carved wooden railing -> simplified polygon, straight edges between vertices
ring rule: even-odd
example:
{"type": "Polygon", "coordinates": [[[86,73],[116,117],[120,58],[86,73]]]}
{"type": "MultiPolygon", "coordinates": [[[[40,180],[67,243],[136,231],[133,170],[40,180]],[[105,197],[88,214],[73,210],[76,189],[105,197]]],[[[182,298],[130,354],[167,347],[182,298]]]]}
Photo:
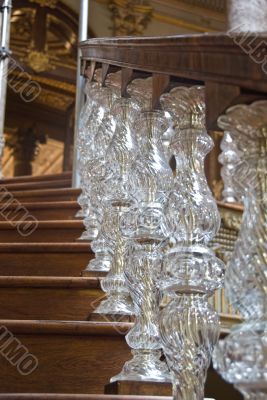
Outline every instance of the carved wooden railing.
{"type": "MultiPolygon", "coordinates": [[[[82,57],[82,72],[86,78],[91,79],[98,64],[102,65],[103,83],[110,67],[122,69],[121,91],[124,96],[128,83],[136,76],[143,74],[153,74],[153,86],[152,107],[159,108],[159,98],[172,84],[189,85],[199,84],[205,85],[206,93],[206,124],[209,131],[219,130],[216,119],[229,107],[236,104],[247,103],[264,98],[267,91],[267,76],[265,72],[265,42],[267,35],[247,36],[232,34],[209,34],[185,36],[145,38],[120,38],[94,39],[81,43],[82,57]]],[[[227,257],[232,252],[242,216],[242,206],[219,204],[222,218],[222,224],[220,232],[213,242],[219,256],[227,257]]],[[[222,291],[217,294],[214,301],[217,310],[221,315],[222,325],[226,328],[240,319],[233,311],[227,302],[222,291]]]]}

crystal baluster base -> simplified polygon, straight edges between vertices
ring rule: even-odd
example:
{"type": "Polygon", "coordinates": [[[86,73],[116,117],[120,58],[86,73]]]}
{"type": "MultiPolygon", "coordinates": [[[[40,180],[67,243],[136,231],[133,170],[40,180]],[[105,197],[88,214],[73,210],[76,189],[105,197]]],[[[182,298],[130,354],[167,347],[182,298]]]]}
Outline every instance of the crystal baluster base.
{"type": "Polygon", "coordinates": [[[90,261],[86,268],[85,268],[84,272],[90,271],[101,272],[108,272],[110,271],[112,259],[109,253],[101,252],[103,253],[97,253],[94,259],[90,261]]]}
{"type": "Polygon", "coordinates": [[[100,314],[103,316],[107,316],[108,321],[110,316],[114,315],[114,319],[117,316],[123,316],[127,315],[130,316],[134,315],[134,313],[132,301],[130,295],[127,293],[109,293],[108,298],[103,300],[99,306],[94,310],[94,313],[100,314]]]}
{"type": "Polygon", "coordinates": [[[126,362],[121,373],[111,378],[111,382],[119,381],[122,380],[160,382],[170,382],[170,376],[168,368],[165,361],[161,361],[162,354],[162,350],[132,350],[133,358],[126,362]]]}

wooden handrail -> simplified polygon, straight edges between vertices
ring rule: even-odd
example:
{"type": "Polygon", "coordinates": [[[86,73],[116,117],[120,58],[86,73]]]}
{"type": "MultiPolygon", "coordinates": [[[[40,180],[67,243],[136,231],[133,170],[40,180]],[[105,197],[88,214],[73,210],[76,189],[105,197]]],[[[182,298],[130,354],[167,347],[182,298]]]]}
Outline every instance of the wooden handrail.
{"type": "Polygon", "coordinates": [[[83,73],[86,75],[91,72],[90,63],[103,63],[105,67],[109,65],[157,74],[170,75],[182,83],[197,84],[206,85],[207,123],[208,130],[219,129],[216,122],[218,117],[231,105],[250,102],[263,97],[267,92],[267,75],[263,66],[266,62],[264,57],[267,40],[267,34],[249,35],[236,34],[232,32],[227,33],[186,35],[162,37],[132,37],[93,39],[80,43],[82,55],[83,73]],[[255,52],[259,55],[257,59],[255,52]]]}

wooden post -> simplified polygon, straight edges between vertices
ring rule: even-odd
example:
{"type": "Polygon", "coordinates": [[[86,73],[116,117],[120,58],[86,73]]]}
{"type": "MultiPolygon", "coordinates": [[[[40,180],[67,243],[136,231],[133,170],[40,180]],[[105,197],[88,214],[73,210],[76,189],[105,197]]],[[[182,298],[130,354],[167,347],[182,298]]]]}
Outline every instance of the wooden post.
{"type": "Polygon", "coordinates": [[[168,87],[168,86],[170,82],[170,76],[166,74],[162,74],[154,73],[153,76],[153,84],[152,103],[152,109],[160,108],[160,102],[159,104],[160,97],[168,87]]]}

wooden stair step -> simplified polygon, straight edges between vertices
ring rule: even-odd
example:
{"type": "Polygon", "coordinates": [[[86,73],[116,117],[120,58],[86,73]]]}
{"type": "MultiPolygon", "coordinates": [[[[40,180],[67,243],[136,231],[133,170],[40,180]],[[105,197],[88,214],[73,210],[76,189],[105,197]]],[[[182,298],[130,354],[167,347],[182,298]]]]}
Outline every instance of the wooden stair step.
{"type": "Polygon", "coordinates": [[[14,183],[33,182],[57,180],[70,179],[72,178],[72,171],[68,171],[57,174],[38,175],[36,176],[29,175],[23,176],[19,176],[7,178],[0,179],[0,185],[3,184],[14,183]]]}
{"type": "Polygon", "coordinates": [[[172,400],[172,397],[150,396],[123,396],[118,395],[88,394],[36,394],[30,393],[28,394],[0,394],[0,400],[41,400],[172,400]]]}
{"type": "Polygon", "coordinates": [[[55,188],[67,188],[71,187],[71,179],[69,178],[70,179],[58,180],[44,181],[26,182],[16,183],[0,184],[0,193],[2,194],[4,189],[7,190],[12,193],[17,191],[28,190],[33,190],[55,188]]]}
{"type": "Polygon", "coordinates": [[[85,267],[94,256],[89,244],[87,243],[13,243],[11,244],[0,244],[0,257],[1,261],[0,266],[0,276],[69,276],[74,277],[80,276],[85,267]]]}
{"type": "Polygon", "coordinates": [[[46,320],[75,320],[86,321],[104,296],[100,288],[100,280],[96,278],[51,277],[0,277],[0,319],[35,320],[39,319],[46,320]]]}
{"type": "Polygon", "coordinates": [[[13,198],[14,203],[21,202],[19,203],[28,202],[42,202],[65,201],[76,201],[78,197],[81,193],[81,189],[73,188],[59,188],[57,189],[48,189],[30,190],[24,191],[26,190],[19,190],[12,193],[6,194],[5,198],[3,197],[5,192],[1,191],[0,204],[0,210],[7,205],[7,201],[11,203],[13,198]]]}
{"type": "Polygon", "coordinates": [[[56,221],[39,221],[32,215],[34,219],[30,218],[23,221],[18,221],[12,222],[8,221],[4,222],[0,222],[0,243],[9,243],[16,242],[14,243],[37,242],[60,242],[58,243],[76,241],[81,235],[84,230],[84,226],[82,220],[56,221]]]}
{"type": "MultiPolygon", "coordinates": [[[[0,393],[41,393],[66,393],[93,393],[100,394],[104,392],[105,385],[109,383],[110,378],[119,372],[126,361],[131,358],[131,353],[123,337],[133,325],[128,323],[113,323],[62,321],[42,321],[0,320],[0,327],[1,337],[5,329],[12,333],[17,340],[38,360],[38,367],[31,374],[25,375],[18,374],[18,366],[10,364],[7,354],[0,365],[0,374],[1,378],[0,393]]],[[[241,400],[242,398],[233,387],[222,380],[211,367],[208,372],[208,379],[206,387],[206,396],[220,400],[228,398],[232,400],[241,400]]],[[[171,392],[171,385],[165,385],[166,396],[171,392]]],[[[132,390],[141,391],[136,382],[136,388],[131,384],[132,390]]],[[[0,351],[5,342],[3,337],[0,341],[0,351]]],[[[13,353],[13,362],[19,358],[20,354],[16,358],[13,353]]],[[[11,344],[5,351],[11,350],[11,344]]],[[[115,395],[114,399],[121,398],[115,395]]],[[[139,398],[146,399],[145,395],[139,398]]],[[[161,389],[156,393],[160,394],[161,389]]],[[[127,394],[126,398],[131,399],[127,394]]],[[[153,385],[158,386],[157,382],[153,385]]],[[[155,392],[155,386],[152,391],[155,392]]]]}
{"type": "MultiPolygon", "coordinates": [[[[123,336],[130,329],[131,324],[86,322],[54,321],[19,321],[0,320],[0,327],[4,327],[1,332],[5,329],[12,333],[17,340],[38,360],[38,368],[35,362],[29,366],[28,375],[21,375],[15,366],[9,362],[7,356],[3,357],[0,366],[1,383],[0,388],[0,393],[94,393],[99,394],[103,393],[105,384],[109,382],[110,378],[120,371],[125,361],[130,358],[130,351],[123,336]]],[[[2,337],[0,344],[0,349],[5,343],[2,337]]],[[[13,354],[13,364],[16,360],[13,354]]],[[[19,360],[21,354],[17,356],[19,360]]]]}
{"type": "Polygon", "coordinates": [[[2,210],[0,202],[0,221],[16,221],[26,217],[28,214],[40,221],[47,220],[63,220],[74,219],[77,212],[79,211],[80,207],[77,201],[61,201],[45,202],[40,201],[36,202],[24,202],[20,204],[12,203],[6,206],[2,202],[2,210]]]}

